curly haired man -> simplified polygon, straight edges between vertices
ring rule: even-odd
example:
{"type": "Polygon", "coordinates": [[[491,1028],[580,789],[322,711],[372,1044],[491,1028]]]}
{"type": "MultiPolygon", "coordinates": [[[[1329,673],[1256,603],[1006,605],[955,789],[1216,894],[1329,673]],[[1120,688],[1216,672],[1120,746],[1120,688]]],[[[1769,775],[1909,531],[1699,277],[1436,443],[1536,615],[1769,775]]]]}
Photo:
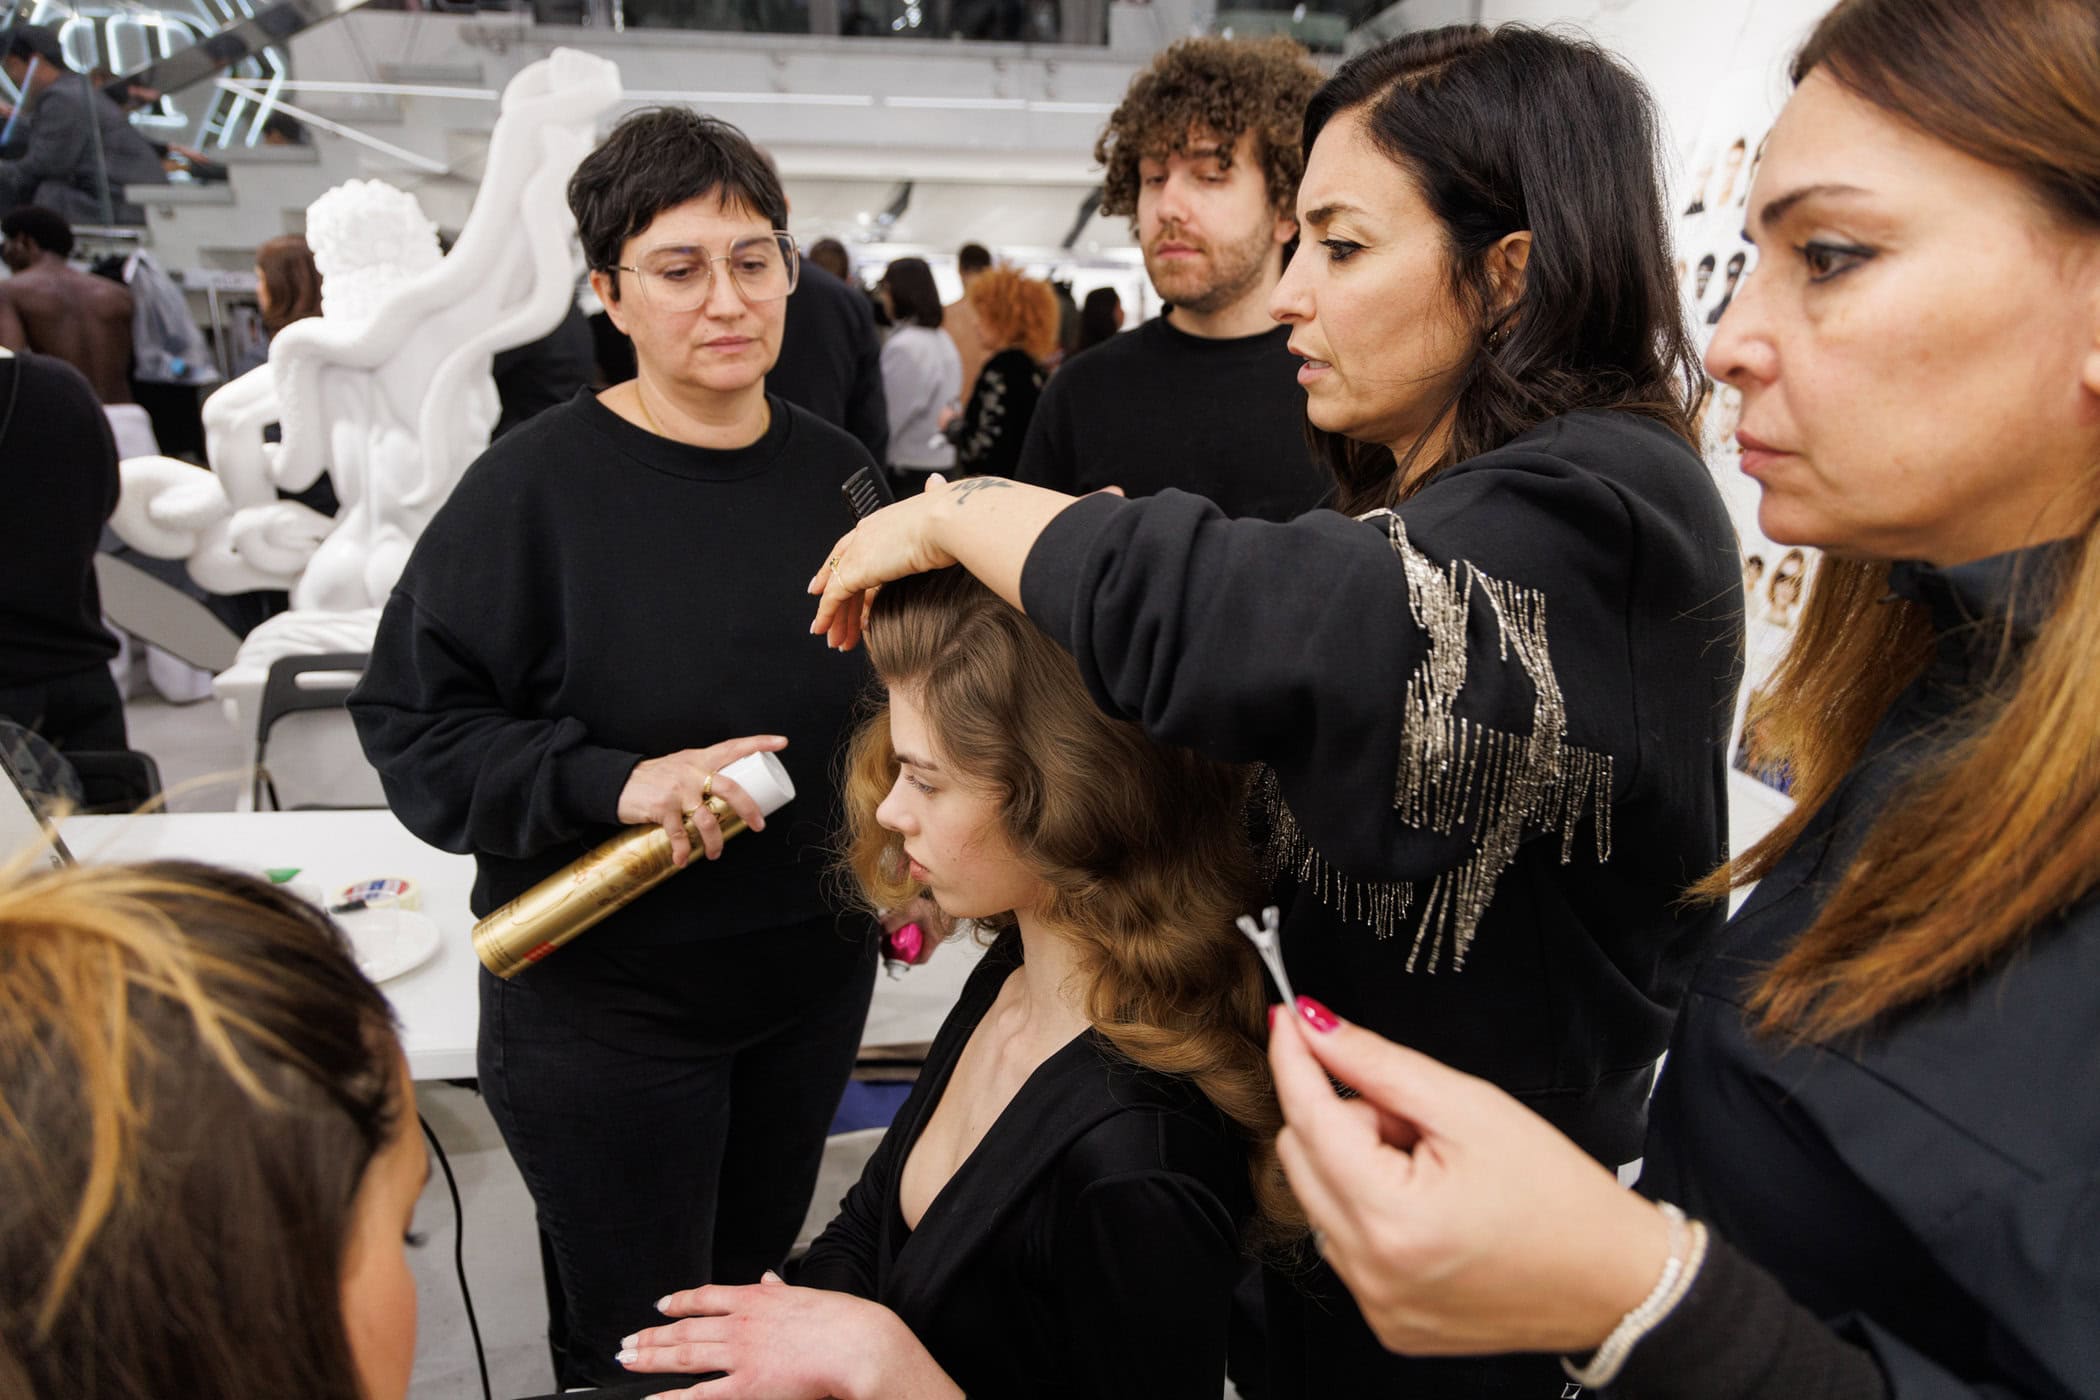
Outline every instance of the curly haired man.
{"type": "Polygon", "coordinates": [[[1134,496],[1174,487],[1211,497],[1228,515],[1286,519],[1321,504],[1329,485],[1302,438],[1304,400],[1287,347],[1289,329],[1273,322],[1267,307],[1298,229],[1292,213],[1303,165],[1299,134],[1305,106],[1322,78],[1301,47],[1285,38],[1240,39],[1186,39],[1166,49],[1133,82],[1096,144],[1095,158],[1105,167],[1102,212],[1131,215],[1152,287],[1169,307],[1164,316],[1078,356],[1051,379],[1033,422],[1018,473],[1020,479],[1075,494],[1115,485],[1134,496]]]}

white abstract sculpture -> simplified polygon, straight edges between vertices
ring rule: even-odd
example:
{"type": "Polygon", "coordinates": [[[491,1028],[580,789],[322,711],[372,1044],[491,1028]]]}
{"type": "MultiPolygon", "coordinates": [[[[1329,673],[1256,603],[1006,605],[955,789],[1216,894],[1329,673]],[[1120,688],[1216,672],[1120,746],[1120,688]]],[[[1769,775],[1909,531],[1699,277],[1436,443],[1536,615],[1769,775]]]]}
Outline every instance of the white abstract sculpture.
{"type": "Polygon", "coordinates": [[[203,407],[211,472],[166,457],[127,458],[113,527],[128,544],[157,557],[184,559],[193,578],[214,593],[285,588],[293,608],[255,629],[216,686],[238,727],[252,731],[249,709],[271,662],[284,654],[369,651],[379,612],[417,539],[486,442],[500,410],[490,369],[494,354],[550,334],[568,311],[578,273],[574,220],[566,205],[566,183],[594,143],[598,121],[623,95],[617,65],[579,50],[557,49],[506,85],[476,200],[450,256],[440,255],[435,230],[412,196],[376,181],[352,181],[325,194],[308,209],[308,239],[323,277],[323,314],[286,327],[271,343],[268,363],[220,388],[203,407]],[[326,471],[341,505],[332,518],[278,496],[311,487],[326,471]],[[280,427],[279,443],[262,439],[271,423],[280,427]]]}

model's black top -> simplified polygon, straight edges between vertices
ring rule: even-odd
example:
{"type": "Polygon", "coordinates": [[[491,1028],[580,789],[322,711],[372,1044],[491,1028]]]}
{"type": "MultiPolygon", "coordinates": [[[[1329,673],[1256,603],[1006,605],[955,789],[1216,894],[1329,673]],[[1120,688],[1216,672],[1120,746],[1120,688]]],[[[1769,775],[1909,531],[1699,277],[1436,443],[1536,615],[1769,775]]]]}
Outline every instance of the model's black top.
{"type": "Polygon", "coordinates": [[[1693,1295],[1634,1356],[1624,1394],[1663,1397],[1873,1396],[1876,1378],[1897,1398],[2100,1396],[2100,897],[2088,896],[2034,932],[2020,953],[1992,972],[1862,1035],[1799,1045],[1756,1035],[1745,1020],[1748,991],[1808,926],[1901,783],[1963,734],[1962,713],[1997,659],[2008,630],[2023,644],[2046,611],[2058,548],[2046,546],[1943,570],[1905,563],[1892,570],[1892,591],[1928,608],[1939,640],[1934,662],[1892,705],[1856,766],[1746,903],[1692,986],[1656,1097],[1642,1190],[1700,1217],[1770,1278],[1721,1279],[1693,1295]],[[1733,1366],[1710,1377],[1700,1360],[1726,1337],[1733,1366]],[[1744,1301],[1763,1286],[1765,1325],[1746,1329],[1744,1301]]]}
{"type": "Polygon", "coordinates": [[[1049,382],[1029,432],[1017,474],[1020,480],[1077,496],[1115,485],[1134,498],[1176,488],[1210,498],[1229,516],[1287,520],[1326,502],[1332,485],[1328,475],[1311,457],[1304,433],[1305,393],[1295,381],[1297,358],[1288,353],[1289,326],[1245,338],[1209,339],[1186,334],[1162,316],[1070,359],[1049,382]]]}
{"type": "Polygon", "coordinates": [[[769,431],[752,447],[722,452],[690,447],[634,427],[586,393],[498,440],[471,466],[420,540],[381,618],[369,667],[349,704],[361,740],[402,823],[432,845],[477,856],[472,911],[484,915],[616,832],[617,799],[637,761],[749,734],[781,733],[791,744],[779,755],[799,794],[765,829],[733,838],[719,862],[699,862],[616,914],[588,936],[595,949],[691,942],[809,919],[826,912],[826,852],[836,824],[833,764],[866,673],[862,662],[807,637],[807,571],[852,523],[839,487],[870,459],[852,438],[775,398],[769,431]]]}
{"type": "Polygon", "coordinates": [[[1243,1266],[1240,1236],[1253,1211],[1244,1146],[1228,1120],[1185,1080],[1135,1066],[1090,1030],[1039,1065],[911,1231],[898,1205],[903,1167],[974,1031],[1022,956],[1019,935],[1009,931],[985,954],[931,1047],[919,1079],[837,1216],[813,1245],[792,1282],[874,1298],[896,1312],[966,1394],[1008,1400],[1084,1395],[1093,1400],[1214,1400],[1222,1389],[1229,1299],[1243,1266]]]}
{"type": "Polygon", "coordinates": [[[6,500],[9,522],[0,552],[0,687],[32,684],[86,670],[116,655],[117,641],[102,627],[94,559],[103,524],[113,513],[120,491],[118,457],[107,418],[88,381],[70,364],[49,356],[22,352],[0,356],[0,500],[6,500]]]}
{"type": "Polygon", "coordinates": [[[767,389],[853,435],[879,463],[888,453],[889,422],[880,364],[881,345],[867,295],[804,258],[796,289],[788,298],[778,360],[767,376],[767,389]]]}
{"type": "Polygon", "coordinates": [[[499,394],[500,416],[491,435],[493,441],[541,412],[566,403],[593,382],[595,367],[592,333],[583,314],[572,302],[553,331],[538,340],[495,354],[491,371],[499,394]]]}
{"type": "Polygon", "coordinates": [[[1026,437],[1045,385],[1045,375],[1039,364],[1022,349],[1010,347],[987,359],[966,402],[957,439],[957,470],[960,474],[1011,477],[1018,466],[1026,437]]]}
{"type": "Polygon", "coordinates": [[[1499,449],[1450,467],[1396,511],[1358,521],[1319,511],[1285,524],[1227,519],[1203,499],[1172,491],[1139,501],[1087,496],[1052,521],[1028,558],[1021,585],[1028,614],[1072,652],[1102,708],[1217,758],[1266,764],[1267,845],[1286,910],[1282,946],[1295,987],[1374,1029],[1511,1089],[1609,1164],[1639,1155],[1646,1087],[1691,969],[1720,927],[1721,912],[1677,902],[1725,854],[1726,744],[1740,663],[1742,602],[1734,532],[1706,467],[1683,440],[1656,422],[1627,412],[1578,412],[1548,422],[1499,449]]]}

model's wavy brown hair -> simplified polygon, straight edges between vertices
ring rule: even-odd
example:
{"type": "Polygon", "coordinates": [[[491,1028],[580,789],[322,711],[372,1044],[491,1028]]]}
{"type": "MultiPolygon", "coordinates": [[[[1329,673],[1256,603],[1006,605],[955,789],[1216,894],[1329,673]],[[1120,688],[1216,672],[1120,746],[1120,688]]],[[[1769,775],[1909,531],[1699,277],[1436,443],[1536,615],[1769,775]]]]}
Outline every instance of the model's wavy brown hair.
{"type": "Polygon", "coordinates": [[[343,1319],[339,1281],[367,1165],[398,1129],[402,1112],[390,1009],[321,914],[253,879],[193,865],[92,866],[25,876],[26,854],[0,873],[0,1395],[139,1400],[178,1395],[230,1400],[359,1400],[361,1388],[343,1319]]]}
{"type": "MultiPolygon", "coordinates": [[[[1243,1134],[1259,1218],[1254,1241],[1278,1246],[1303,1229],[1303,1216],[1283,1177],[1273,1144],[1282,1122],[1265,1055],[1267,998],[1260,962],[1233,922],[1261,898],[1244,830],[1245,771],[1151,739],[1135,724],[1106,717],[1094,705],[1073,661],[1022,615],[958,568],[889,583],[878,594],[865,632],[870,658],[885,687],[910,689],[926,716],[944,766],[999,795],[1007,838],[1048,887],[1043,917],[1079,946],[1088,977],[1087,1012],[1096,1030],[1135,1064],[1190,1080],[1243,1134]]],[[[885,704],[862,724],[850,749],[845,786],[845,865],[872,907],[897,907],[924,893],[906,877],[901,838],[878,825],[875,812],[899,774],[885,704]]]]}
{"type": "Polygon", "coordinates": [[[1251,132],[1272,208],[1280,215],[1292,215],[1305,162],[1298,138],[1307,103],[1323,79],[1302,45],[1280,36],[1251,39],[1200,37],[1180,40],[1166,48],[1135,78],[1096,142],[1095,160],[1104,167],[1100,213],[1136,217],[1141,160],[1185,153],[1193,139],[1216,139],[1228,164],[1241,135],[1251,132]]]}
{"type": "MultiPolygon", "coordinates": [[[[2024,651],[2006,645],[1992,680],[1961,720],[1959,740],[1910,779],[1879,816],[1814,922],[1762,979],[1750,1006],[1764,1032],[1821,1038],[1861,1029],[1964,984],[2014,954],[2033,930],[2100,886],[2100,706],[2092,687],[2093,648],[2100,626],[2100,462],[2083,483],[2093,508],[2085,533],[2056,563],[2056,576],[2023,581],[2055,601],[2050,616],[2024,651]]],[[[2084,0],[1847,0],[1827,15],[1796,59],[1794,81],[1823,70],[1857,96],[1970,156],[2017,175],[2049,215],[2080,234],[2100,235],[2100,12],[2084,0]]],[[[1889,564],[1827,557],[1820,565],[1790,648],[1752,719],[1769,754],[1792,765],[1796,807],[1771,833],[1694,890],[1710,898],[1768,875],[1861,757],[1882,715],[1932,658],[1933,631],[1923,606],[1888,597],[1889,564]]]]}
{"type": "Polygon", "coordinates": [[[1059,348],[1059,309],[1054,291],[1047,282],[1027,277],[1015,267],[999,266],[985,272],[972,281],[966,297],[978,318],[981,341],[991,354],[1010,348],[1020,348],[1040,364],[1059,348]]]}

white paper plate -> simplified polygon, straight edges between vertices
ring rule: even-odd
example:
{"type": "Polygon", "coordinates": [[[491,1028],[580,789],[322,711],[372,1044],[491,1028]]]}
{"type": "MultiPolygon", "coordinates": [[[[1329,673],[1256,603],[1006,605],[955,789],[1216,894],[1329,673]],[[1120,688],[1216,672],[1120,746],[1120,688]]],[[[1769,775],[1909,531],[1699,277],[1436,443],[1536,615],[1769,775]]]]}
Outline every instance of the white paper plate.
{"type": "Polygon", "coordinates": [[[382,907],[338,915],[336,921],[349,940],[361,971],[375,983],[381,983],[420,967],[438,952],[441,939],[439,927],[429,916],[413,911],[382,907]]]}

